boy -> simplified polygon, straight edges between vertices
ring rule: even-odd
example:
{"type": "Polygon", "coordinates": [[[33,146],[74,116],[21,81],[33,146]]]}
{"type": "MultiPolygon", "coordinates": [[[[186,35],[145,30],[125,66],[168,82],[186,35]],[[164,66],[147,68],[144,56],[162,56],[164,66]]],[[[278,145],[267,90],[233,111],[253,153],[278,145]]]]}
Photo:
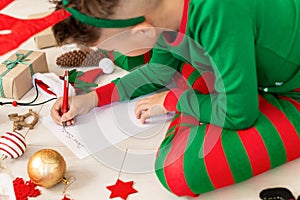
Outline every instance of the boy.
{"type": "Polygon", "coordinates": [[[143,123],[151,116],[172,111],[176,113],[158,153],[155,169],[162,184],[170,191],[179,196],[193,196],[242,181],[299,157],[300,153],[300,54],[300,0],[281,1],[277,0],[260,1],[256,0],[237,1],[233,0],[149,0],[95,1],[63,0],[63,5],[57,5],[71,13],[72,17],[53,28],[59,42],[71,41],[88,45],[96,45],[107,50],[115,50],[128,55],[135,55],[145,53],[156,44],[149,64],[88,94],[70,99],[71,105],[69,112],[60,117],[61,99],[56,102],[51,110],[51,115],[54,121],[59,124],[66,120],[70,124],[74,123],[73,117],[87,112],[94,107],[137,97],[157,90],[167,85],[179,71],[186,80],[190,88],[182,87],[173,89],[156,94],[139,101],[136,106],[136,116],[143,123]],[[192,66],[182,65],[186,62],[192,66]]]}

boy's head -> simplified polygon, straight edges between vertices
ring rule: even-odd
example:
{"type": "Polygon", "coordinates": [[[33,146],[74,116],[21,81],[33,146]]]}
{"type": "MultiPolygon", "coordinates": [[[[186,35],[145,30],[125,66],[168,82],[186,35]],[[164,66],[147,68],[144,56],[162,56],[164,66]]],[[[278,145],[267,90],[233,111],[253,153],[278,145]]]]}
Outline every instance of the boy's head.
{"type": "Polygon", "coordinates": [[[75,43],[88,46],[94,46],[111,51],[119,51],[128,55],[135,55],[144,53],[153,47],[159,35],[158,29],[154,28],[155,24],[148,20],[144,17],[156,9],[160,2],[160,0],[64,0],[60,1],[55,0],[51,1],[56,4],[56,9],[64,8],[72,14],[72,16],[59,23],[52,28],[57,42],[61,45],[67,43],[75,43]]]}

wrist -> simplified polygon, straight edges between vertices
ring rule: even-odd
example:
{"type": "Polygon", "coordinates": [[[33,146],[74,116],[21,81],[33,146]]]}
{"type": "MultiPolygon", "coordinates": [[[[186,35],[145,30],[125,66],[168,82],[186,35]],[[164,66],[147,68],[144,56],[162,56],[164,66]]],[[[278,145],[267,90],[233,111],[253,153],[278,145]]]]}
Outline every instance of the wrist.
{"type": "Polygon", "coordinates": [[[92,91],[86,95],[90,95],[88,97],[91,103],[90,105],[91,109],[98,106],[98,96],[96,92],[95,91],[92,91]]]}

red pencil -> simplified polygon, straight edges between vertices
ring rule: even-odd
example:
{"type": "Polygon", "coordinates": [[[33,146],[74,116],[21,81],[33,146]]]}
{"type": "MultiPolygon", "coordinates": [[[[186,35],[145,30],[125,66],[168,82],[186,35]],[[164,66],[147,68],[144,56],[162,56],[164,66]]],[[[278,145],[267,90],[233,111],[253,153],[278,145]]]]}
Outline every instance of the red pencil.
{"type": "MultiPolygon", "coordinates": [[[[68,70],[65,70],[64,81],[63,96],[63,100],[61,112],[62,112],[62,115],[67,112],[68,112],[69,107],[68,104],[68,93],[69,83],[69,79],[68,70]]],[[[65,122],[62,124],[65,125],[65,122]]]]}

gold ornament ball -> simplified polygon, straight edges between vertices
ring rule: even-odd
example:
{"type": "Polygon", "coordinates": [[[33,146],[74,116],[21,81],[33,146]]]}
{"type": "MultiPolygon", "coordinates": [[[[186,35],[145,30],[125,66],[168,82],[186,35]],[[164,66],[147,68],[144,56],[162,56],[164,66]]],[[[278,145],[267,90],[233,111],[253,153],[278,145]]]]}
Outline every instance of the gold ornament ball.
{"type": "Polygon", "coordinates": [[[50,149],[43,149],[33,154],[28,162],[27,169],[30,180],[35,184],[43,187],[48,188],[52,187],[58,183],[61,182],[64,177],[64,175],[66,171],[66,163],[63,157],[57,151],[50,149]]]}

